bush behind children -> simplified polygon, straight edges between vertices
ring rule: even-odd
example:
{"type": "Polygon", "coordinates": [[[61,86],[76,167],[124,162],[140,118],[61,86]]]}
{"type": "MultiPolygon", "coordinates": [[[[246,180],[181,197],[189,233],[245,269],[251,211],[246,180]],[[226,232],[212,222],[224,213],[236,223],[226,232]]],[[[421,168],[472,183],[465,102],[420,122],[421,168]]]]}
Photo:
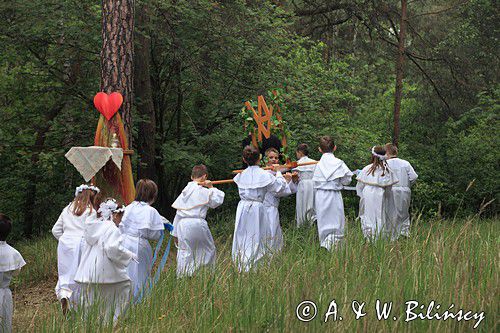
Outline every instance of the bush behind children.
{"type": "MultiPolygon", "coordinates": [[[[52,230],[58,242],[58,280],[55,291],[64,315],[71,308],[84,310],[97,303],[103,306],[102,319],[116,321],[132,301],[138,300],[150,282],[153,254],[149,240],[158,240],[164,231],[164,219],[152,205],[158,196],[158,187],[152,180],[142,179],[136,184],[136,199],[125,208],[110,197],[103,202],[98,187],[83,184],[76,188],[74,200],[64,208],[52,230]]],[[[296,213],[297,227],[316,223],[320,246],[332,251],[342,243],[346,232],[342,190],[351,183],[353,173],[342,160],[333,155],[337,148],[332,137],[322,136],[319,141],[320,160],[316,162],[308,157],[310,147],[302,142],[296,149],[298,164],[292,171],[285,165],[279,165],[279,151],[271,147],[265,153],[268,171],[260,167],[260,151],[251,145],[244,147],[241,158],[248,167],[234,177],[240,198],[237,208],[232,248],[232,260],[240,272],[252,271],[284,247],[278,209],[280,198],[296,193],[296,213]]],[[[357,173],[356,193],[360,197],[359,214],[363,234],[369,242],[379,238],[394,240],[401,236],[409,236],[411,187],[418,177],[411,165],[398,157],[398,148],[389,143],[385,146],[376,146],[371,149],[371,163],[357,173]]],[[[216,247],[206,217],[208,209],[220,207],[224,200],[224,192],[212,186],[206,165],[197,165],[192,168],[191,179],[171,206],[177,210],[174,220],[173,236],[177,238],[177,278],[192,276],[201,268],[214,268],[216,260],[216,247]]],[[[9,285],[11,278],[25,263],[20,254],[5,242],[12,225],[9,218],[0,213],[0,331],[10,332],[13,305],[9,285]]]]}

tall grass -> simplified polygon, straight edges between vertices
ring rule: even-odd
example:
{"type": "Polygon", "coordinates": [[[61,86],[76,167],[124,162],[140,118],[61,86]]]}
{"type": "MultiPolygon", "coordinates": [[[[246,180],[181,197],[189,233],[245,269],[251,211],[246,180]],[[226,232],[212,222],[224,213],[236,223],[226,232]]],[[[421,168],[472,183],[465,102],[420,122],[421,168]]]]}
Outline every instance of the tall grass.
{"type": "Polygon", "coordinates": [[[26,262],[19,275],[15,277],[11,284],[11,288],[15,289],[21,287],[39,283],[43,281],[57,279],[57,242],[51,234],[35,240],[24,241],[16,244],[15,247],[22,255],[26,262]]]}
{"type": "MultiPolygon", "coordinates": [[[[18,331],[33,330],[43,332],[84,332],[109,331],[132,332],[224,332],[228,331],[313,332],[326,330],[359,331],[402,331],[435,332],[470,331],[475,321],[458,321],[417,320],[405,322],[405,301],[416,300],[426,305],[433,300],[441,305],[441,312],[447,309],[451,303],[455,304],[454,310],[464,309],[476,312],[485,311],[486,317],[478,327],[478,331],[494,331],[498,330],[499,268],[499,225],[497,220],[472,219],[458,221],[434,220],[423,223],[416,218],[412,231],[412,237],[394,242],[378,241],[372,244],[364,242],[357,223],[350,221],[346,245],[330,253],[319,247],[316,229],[300,229],[288,228],[285,232],[285,250],[255,272],[239,275],[230,259],[232,234],[222,226],[230,223],[214,223],[213,231],[218,245],[218,257],[215,272],[201,271],[193,278],[175,279],[175,263],[170,263],[150,296],[140,304],[131,307],[114,328],[108,323],[103,323],[90,313],[85,321],[79,313],[73,313],[64,320],[56,304],[37,315],[36,324],[30,327],[17,327],[18,331]],[[318,309],[317,317],[309,322],[301,322],[296,317],[296,307],[303,300],[315,301],[318,309]],[[377,298],[383,302],[394,302],[390,320],[376,320],[375,305],[377,298]],[[335,300],[342,320],[323,322],[331,300],[335,300]],[[365,303],[366,316],[356,321],[350,305],[354,300],[365,303]]],[[[55,249],[42,240],[41,245],[48,246],[46,253],[55,249]]]]}

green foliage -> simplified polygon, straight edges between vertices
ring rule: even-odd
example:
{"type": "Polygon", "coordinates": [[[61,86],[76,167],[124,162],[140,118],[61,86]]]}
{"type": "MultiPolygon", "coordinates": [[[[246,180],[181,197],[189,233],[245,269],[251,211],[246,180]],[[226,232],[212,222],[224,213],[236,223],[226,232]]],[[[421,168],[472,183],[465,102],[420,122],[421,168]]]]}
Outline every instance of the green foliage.
{"type": "Polygon", "coordinates": [[[352,75],[352,69],[347,62],[331,60],[325,63],[323,56],[326,45],[305,40],[297,43],[283,60],[283,65],[286,69],[285,86],[283,94],[287,111],[286,115],[287,127],[290,131],[289,144],[292,150],[300,143],[306,143],[310,145],[311,157],[319,159],[320,155],[317,149],[319,137],[323,135],[332,135],[338,148],[336,153],[340,158],[344,159],[352,169],[363,167],[369,159],[369,150],[374,142],[380,142],[380,133],[375,132],[369,127],[362,125],[363,119],[355,114],[355,110],[363,106],[361,98],[357,96],[357,87],[360,83],[360,77],[352,75]]]}
{"type": "Polygon", "coordinates": [[[468,195],[471,204],[479,208],[481,204],[494,199],[495,201],[488,211],[493,207],[498,207],[500,188],[500,181],[497,176],[500,159],[498,149],[500,142],[498,135],[500,131],[499,119],[500,113],[500,86],[491,93],[481,93],[478,97],[478,106],[463,114],[457,121],[448,121],[446,128],[448,132],[445,145],[448,149],[446,154],[448,165],[452,166],[449,171],[450,180],[457,188],[468,188],[470,183],[475,182],[469,187],[468,195]]]}
{"type": "MultiPolygon", "coordinates": [[[[150,73],[156,124],[155,139],[160,196],[157,207],[171,219],[173,212],[169,206],[188,180],[192,164],[206,163],[212,179],[229,179],[232,169],[241,168],[241,145],[244,123],[253,121],[243,107],[243,101],[255,99],[261,94],[281,105],[289,145],[288,156],[293,158],[295,145],[302,142],[309,143],[312,157],[318,159],[317,142],[320,135],[332,135],[338,147],[337,154],[354,170],[369,163],[369,147],[391,141],[394,94],[394,45],[395,37],[386,30],[398,19],[396,5],[378,6],[361,1],[335,2],[348,9],[350,18],[342,23],[332,24],[344,18],[344,13],[333,10],[319,15],[311,13],[310,2],[242,1],[223,2],[204,0],[188,1],[144,0],[137,2],[136,12],[143,9],[148,13],[147,22],[135,28],[150,39],[150,73]],[[275,88],[280,92],[276,99],[268,93],[275,88]]],[[[90,101],[99,88],[99,62],[101,18],[99,4],[92,1],[13,0],[0,6],[0,17],[4,23],[0,28],[0,192],[0,210],[15,220],[15,238],[21,237],[22,223],[27,213],[34,212],[35,232],[48,230],[65,204],[72,199],[73,187],[83,181],[63,156],[70,147],[92,145],[98,115],[90,101]]],[[[408,52],[419,58],[406,59],[404,90],[402,105],[400,155],[412,163],[420,177],[414,192],[414,208],[429,214],[448,214],[478,212],[482,203],[497,199],[484,210],[489,214],[497,214],[498,183],[494,173],[498,167],[498,58],[495,53],[498,15],[493,1],[477,0],[458,5],[446,0],[438,2],[410,3],[408,52]],[[469,183],[475,179],[474,183],[464,195],[469,183]]],[[[137,107],[133,113],[134,139],[139,136],[138,123],[147,120],[137,107]]],[[[225,185],[229,198],[226,209],[234,210],[235,189],[225,185]]],[[[321,9],[333,2],[324,0],[315,2],[321,9]]],[[[138,166],[141,150],[134,155],[134,169],[138,166]]],[[[350,215],[355,210],[355,201],[346,206],[350,215]]]]}
{"type": "Polygon", "coordinates": [[[443,214],[454,215],[462,204],[461,210],[479,212],[493,214],[497,211],[500,182],[495,175],[499,165],[500,159],[497,149],[499,142],[498,133],[499,93],[497,88],[492,91],[479,93],[477,106],[464,113],[456,120],[450,118],[444,123],[437,120],[435,114],[422,109],[422,105],[418,106],[403,120],[408,131],[404,139],[411,135],[413,144],[404,143],[401,150],[403,154],[411,156],[410,160],[420,176],[414,192],[414,202],[415,206],[437,214],[443,214]],[[421,123],[430,124],[424,127],[421,123]]]}
{"type": "Polygon", "coordinates": [[[53,224],[63,206],[70,200],[73,186],[81,180],[63,157],[66,150],[75,145],[92,145],[97,112],[91,107],[91,98],[98,88],[100,19],[99,5],[77,1],[54,2],[42,0],[30,1],[13,1],[0,5],[0,16],[5,23],[0,27],[0,43],[2,47],[0,54],[0,138],[0,194],[0,211],[13,217],[15,234],[19,236],[24,215],[29,209],[35,212],[35,232],[45,230],[53,224]],[[36,190],[33,206],[26,204],[34,182],[36,190]],[[32,159],[36,154],[38,161],[32,159]]]}

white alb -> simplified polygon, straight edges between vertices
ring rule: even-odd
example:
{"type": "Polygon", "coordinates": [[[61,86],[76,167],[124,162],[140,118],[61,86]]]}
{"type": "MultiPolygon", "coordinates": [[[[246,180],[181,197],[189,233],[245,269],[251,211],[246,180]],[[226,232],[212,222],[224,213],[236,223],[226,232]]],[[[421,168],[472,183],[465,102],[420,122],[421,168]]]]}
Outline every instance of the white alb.
{"type": "MultiPolygon", "coordinates": [[[[267,229],[265,237],[266,247],[268,251],[271,255],[280,251],[283,246],[283,236],[281,226],[280,227],[279,208],[280,198],[288,196],[297,192],[297,184],[292,181],[286,183],[286,185],[283,190],[276,192],[267,192],[264,199],[265,215],[267,219],[265,225],[267,229]]],[[[276,173],[272,171],[269,171],[274,177],[276,173]]]]}
{"type": "Polygon", "coordinates": [[[321,246],[329,250],[344,238],[345,228],[344,206],[341,191],[344,185],[348,185],[351,181],[352,173],[343,161],[337,158],[331,153],[324,153],[321,158],[314,171],[313,178],[315,193],[315,205],[319,238],[321,246]]]}
{"type": "Polygon", "coordinates": [[[411,200],[411,191],[410,187],[416,182],[418,176],[414,169],[408,161],[398,158],[389,158],[386,162],[399,181],[399,182],[392,187],[392,191],[394,198],[395,205],[396,227],[398,230],[400,235],[409,236],[410,226],[410,216],[409,211],[411,200]]]}
{"type": "Polygon", "coordinates": [[[83,239],[85,226],[85,222],[96,218],[96,211],[89,206],[82,215],[78,216],[73,213],[73,203],[70,204],[64,208],[52,229],[52,233],[58,241],[57,253],[58,267],[58,281],[55,289],[56,295],[59,300],[66,298],[71,306],[75,306],[79,300],[79,286],[74,280],[74,276],[77,268],[80,262],[81,254],[85,246],[83,239]]]}
{"type": "Polygon", "coordinates": [[[357,177],[357,183],[356,188],[357,194],[360,198],[359,213],[363,235],[368,239],[372,240],[380,238],[394,239],[395,233],[394,204],[394,200],[391,188],[399,181],[390,169],[383,170],[382,168],[378,168],[372,173],[368,173],[372,165],[370,164],[364,168],[357,177]]]}
{"type": "Polygon", "coordinates": [[[23,258],[19,252],[4,241],[0,241],[0,332],[10,333],[12,329],[13,302],[11,290],[10,291],[9,286],[13,276],[18,273],[21,268],[26,264],[23,258]]]}
{"type": "Polygon", "coordinates": [[[108,320],[112,317],[115,322],[119,315],[125,310],[129,303],[131,295],[131,283],[129,275],[127,273],[127,267],[133,258],[137,257],[123,246],[124,238],[116,225],[109,219],[96,218],[85,223],[85,228],[84,237],[86,245],[82,254],[81,260],[75,275],[74,280],[80,284],[81,289],[80,304],[85,308],[94,305],[103,307],[104,320],[108,320]]]}
{"type": "Polygon", "coordinates": [[[142,290],[146,285],[151,274],[153,253],[149,240],[158,240],[164,229],[164,218],[160,215],[156,209],[145,202],[134,201],[126,207],[122,220],[119,226],[121,231],[124,236],[124,246],[138,257],[138,263],[132,261],[128,267],[128,274],[132,281],[134,299],[138,299],[142,290]]]}
{"type": "MultiPolygon", "coordinates": [[[[306,165],[304,166],[299,166],[293,170],[298,172],[300,181],[298,184],[296,199],[296,219],[298,228],[306,223],[313,224],[316,220],[316,215],[314,205],[314,183],[312,179],[316,165],[306,165]]],[[[305,156],[296,161],[299,163],[313,162],[316,161],[306,156],[305,156]]]]}
{"type": "Polygon", "coordinates": [[[248,271],[256,267],[258,263],[264,256],[267,250],[267,244],[265,240],[268,229],[266,225],[266,212],[263,202],[267,192],[278,193],[284,190],[287,183],[279,171],[275,176],[257,166],[250,166],[233,178],[238,187],[240,198],[237,209],[232,249],[232,259],[237,265],[239,271],[248,271]]]}
{"type": "Polygon", "coordinates": [[[206,220],[207,212],[209,208],[216,208],[223,203],[225,193],[215,188],[206,188],[200,185],[197,182],[193,181],[188,183],[181,193],[171,206],[177,210],[173,223],[174,227],[173,236],[178,238],[177,265],[177,277],[192,276],[196,270],[203,266],[214,267],[216,259],[216,249],[214,241],[206,220]]]}

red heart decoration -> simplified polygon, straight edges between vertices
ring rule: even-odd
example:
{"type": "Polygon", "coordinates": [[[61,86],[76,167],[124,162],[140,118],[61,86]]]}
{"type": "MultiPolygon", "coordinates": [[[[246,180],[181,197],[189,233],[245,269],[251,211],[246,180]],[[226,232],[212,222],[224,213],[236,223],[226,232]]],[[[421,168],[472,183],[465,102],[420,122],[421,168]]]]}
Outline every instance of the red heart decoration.
{"type": "Polygon", "coordinates": [[[118,92],[114,92],[109,95],[103,92],[100,92],[95,95],[94,100],[94,104],[98,111],[109,121],[118,111],[123,102],[123,96],[118,92]]]}

